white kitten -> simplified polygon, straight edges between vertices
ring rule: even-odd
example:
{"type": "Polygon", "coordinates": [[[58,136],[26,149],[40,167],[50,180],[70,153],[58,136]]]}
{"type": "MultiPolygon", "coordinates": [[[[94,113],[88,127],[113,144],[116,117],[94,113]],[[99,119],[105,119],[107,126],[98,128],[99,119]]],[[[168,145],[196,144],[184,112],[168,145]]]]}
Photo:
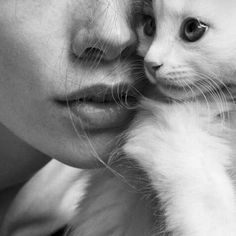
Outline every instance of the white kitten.
{"type": "Polygon", "coordinates": [[[236,7],[235,1],[230,0],[226,3],[219,0],[202,0],[198,1],[190,0],[153,0],[153,2],[145,0],[142,21],[138,30],[140,41],[139,53],[145,57],[144,65],[146,73],[150,81],[157,84],[158,89],[166,96],[177,101],[192,100],[192,102],[179,104],[161,105],[156,102],[146,102],[143,106],[153,117],[142,115],[142,111],[138,116],[139,124],[131,133],[132,137],[127,143],[126,152],[132,154],[133,158],[138,159],[142,167],[147,171],[156,190],[163,204],[166,217],[167,229],[174,235],[236,235],[236,228],[234,224],[236,217],[236,205],[235,191],[232,179],[228,172],[228,168],[232,165],[231,159],[236,153],[229,141],[234,138],[234,133],[230,128],[225,131],[227,121],[223,116],[217,121],[217,114],[223,114],[235,109],[233,102],[233,89],[236,83],[236,32],[233,28],[233,23],[236,19],[235,13],[236,7]],[[204,104],[202,97],[206,100],[204,104]],[[144,143],[148,144],[143,147],[144,143]]]}

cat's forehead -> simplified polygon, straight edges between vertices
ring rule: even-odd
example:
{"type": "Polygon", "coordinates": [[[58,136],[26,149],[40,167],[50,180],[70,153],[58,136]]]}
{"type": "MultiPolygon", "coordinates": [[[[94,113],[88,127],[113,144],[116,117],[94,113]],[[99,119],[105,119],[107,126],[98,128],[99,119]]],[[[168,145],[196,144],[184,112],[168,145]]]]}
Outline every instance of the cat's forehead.
{"type": "Polygon", "coordinates": [[[157,11],[163,10],[167,11],[166,10],[171,12],[172,11],[179,12],[183,11],[184,7],[186,7],[186,0],[153,0],[153,4],[154,10],[159,10],[157,11]]]}
{"type": "Polygon", "coordinates": [[[194,14],[201,15],[199,16],[213,13],[214,14],[216,10],[219,14],[219,9],[222,13],[222,9],[224,9],[224,12],[231,11],[236,9],[236,1],[234,0],[229,0],[225,1],[219,0],[153,0],[153,5],[154,11],[155,11],[160,14],[158,15],[166,14],[174,16],[175,15],[179,16],[185,14],[183,15],[188,15],[192,13],[194,14]]]}

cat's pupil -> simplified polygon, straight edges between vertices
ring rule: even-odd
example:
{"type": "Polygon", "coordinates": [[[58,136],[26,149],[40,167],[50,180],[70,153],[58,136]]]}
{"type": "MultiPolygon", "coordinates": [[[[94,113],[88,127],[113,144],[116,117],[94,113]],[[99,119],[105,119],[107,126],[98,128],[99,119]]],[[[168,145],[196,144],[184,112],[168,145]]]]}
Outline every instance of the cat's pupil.
{"type": "Polygon", "coordinates": [[[197,30],[198,26],[198,23],[197,25],[195,21],[193,22],[191,22],[187,25],[186,30],[188,33],[193,33],[197,30]]]}
{"type": "Polygon", "coordinates": [[[150,37],[154,36],[156,29],[155,19],[151,16],[145,16],[144,19],[144,29],[143,27],[144,34],[150,37]]]}
{"type": "Polygon", "coordinates": [[[194,18],[189,18],[185,20],[182,25],[180,34],[181,38],[188,42],[195,42],[202,38],[206,31],[208,27],[207,26],[207,25],[199,21],[198,19],[194,18]]]}

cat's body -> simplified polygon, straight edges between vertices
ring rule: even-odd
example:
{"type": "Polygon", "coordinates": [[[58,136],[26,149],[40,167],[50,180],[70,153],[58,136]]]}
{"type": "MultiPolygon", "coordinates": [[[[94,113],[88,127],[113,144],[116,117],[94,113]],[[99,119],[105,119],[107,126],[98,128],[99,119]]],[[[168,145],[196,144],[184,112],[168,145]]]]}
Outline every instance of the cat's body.
{"type": "Polygon", "coordinates": [[[235,123],[235,116],[231,112],[235,113],[234,97],[236,80],[236,35],[232,23],[236,20],[235,15],[236,5],[235,1],[205,0],[196,1],[192,0],[155,0],[145,2],[143,11],[145,20],[138,30],[140,41],[139,53],[144,57],[144,65],[147,76],[151,82],[155,83],[160,91],[174,102],[170,106],[162,105],[162,110],[159,105],[151,102],[145,104],[156,117],[153,121],[144,117],[140,118],[142,125],[146,123],[145,128],[139,129],[133,136],[134,142],[126,148],[126,152],[133,151],[133,157],[138,158],[147,172],[164,206],[166,214],[167,229],[174,235],[236,235],[235,221],[236,217],[236,200],[234,171],[236,154],[233,141],[235,137],[234,129],[229,124],[235,123]],[[143,149],[138,137],[146,132],[148,134],[145,139],[152,140],[151,144],[143,149]],[[135,146],[139,151],[135,152],[135,146]]]}
{"type": "MultiPolygon", "coordinates": [[[[233,135],[229,128],[227,121],[222,121],[222,117],[217,117],[218,109],[214,104],[210,108],[205,104],[197,103],[175,104],[171,105],[148,101],[143,103],[143,107],[130,130],[124,150],[128,158],[136,161],[149,177],[153,192],[159,200],[159,205],[144,205],[145,201],[139,198],[140,193],[137,192],[119,177],[95,176],[89,189],[87,198],[82,203],[82,213],[77,216],[72,228],[76,228],[68,235],[79,236],[112,235],[123,236],[157,236],[162,235],[185,236],[231,236],[236,235],[236,197],[233,183],[232,158],[236,154],[230,139],[233,135]],[[106,206],[100,203],[101,199],[106,202],[106,206]],[[110,233],[106,233],[108,229],[114,229],[110,233]],[[111,186],[104,190],[104,186],[111,186]],[[118,229],[113,225],[119,225],[118,229]]],[[[127,177],[127,172],[120,169],[120,173],[130,181],[127,177]]],[[[227,108],[234,111],[234,106],[227,108]]],[[[141,196],[149,192],[144,191],[141,196]]],[[[137,174],[132,176],[137,179],[137,174]]],[[[147,202],[152,200],[147,197],[147,202]]],[[[133,174],[131,169],[128,173],[133,174]]]]}

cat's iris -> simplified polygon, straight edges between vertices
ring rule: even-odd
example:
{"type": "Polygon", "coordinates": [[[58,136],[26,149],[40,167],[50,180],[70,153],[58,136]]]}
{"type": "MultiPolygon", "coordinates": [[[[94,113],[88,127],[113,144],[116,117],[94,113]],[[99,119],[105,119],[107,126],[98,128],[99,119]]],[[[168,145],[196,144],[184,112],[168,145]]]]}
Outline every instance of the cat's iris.
{"type": "Polygon", "coordinates": [[[156,31],[156,27],[155,20],[152,16],[148,15],[144,15],[146,16],[143,16],[143,23],[144,21],[143,30],[144,34],[150,37],[153,37],[156,31]]]}
{"type": "Polygon", "coordinates": [[[206,31],[207,31],[208,27],[207,25],[195,18],[186,18],[188,19],[184,20],[183,25],[182,23],[180,34],[181,38],[188,42],[195,42],[202,38],[206,31]]]}

